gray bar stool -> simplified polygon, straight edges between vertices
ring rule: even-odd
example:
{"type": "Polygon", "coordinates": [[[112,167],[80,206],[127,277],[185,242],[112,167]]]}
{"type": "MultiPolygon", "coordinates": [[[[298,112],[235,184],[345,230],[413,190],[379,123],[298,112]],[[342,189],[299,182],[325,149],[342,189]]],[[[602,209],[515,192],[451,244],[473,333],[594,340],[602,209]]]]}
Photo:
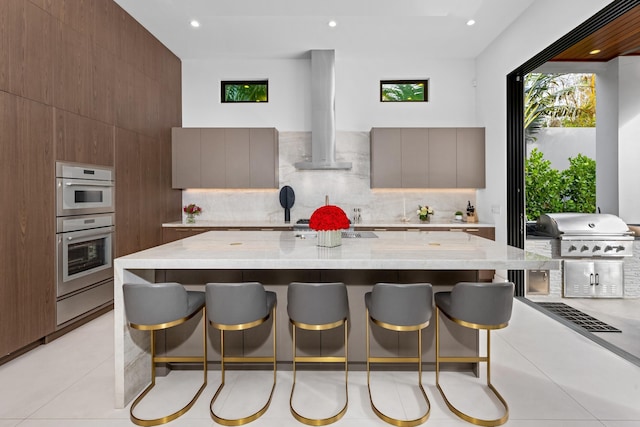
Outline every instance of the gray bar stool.
{"type": "Polygon", "coordinates": [[[205,292],[188,291],[178,283],[169,283],[137,284],[123,284],[124,304],[125,312],[129,326],[135,329],[150,331],[151,371],[151,384],[135,399],[130,408],[130,416],[133,423],[142,426],[153,426],[167,423],[186,413],[193,405],[207,384],[207,354],[206,335],[205,292]],[[204,377],[202,385],[190,402],[179,410],[169,415],[154,419],[140,419],[134,415],[135,408],[154,386],[156,378],[156,363],[171,363],[202,363],[204,377]],[[155,332],[173,327],[184,323],[200,312],[202,312],[204,330],[203,335],[203,356],[191,357],[156,357],[155,340],[155,332]]]}
{"type": "Polygon", "coordinates": [[[454,286],[451,292],[439,292],[435,294],[436,314],[436,385],[449,409],[455,414],[464,420],[476,425],[487,426],[496,426],[504,424],[508,420],[509,409],[506,401],[491,383],[490,370],[490,330],[505,328],[511,317],[513,304],[514,284],[509,282],[499,283],[486,283],[460,282],[454,286]],[[464,413],[458,409],[447,399],[439,381],[440,363],[487,362],[487,385],[503,405],[504,413],[499,419],[480,419],[464,413]],[[453,322],[463,327],[486,331],[487,341],[487,356],[471,357],[440,357],[440,334],[439,315],[440,311],[453,322]]]}
{"type": "Polygon", "coordinates": [[[375,414],[384,421],[390,424],[401,427],[409,427],[416,426],[425,422],[429,416],[431,408],[430,403],[422,384],[422,330],[429,325],[432,314],[433,294],[432,285],[427,283],[405,284],[378,283],[373,286],[372,291],[365,294],[366,320],[367,382],[371,406],[375,414]],[[418,418],[410,420],[400,420],[386,415],[375,406],[371,392],[370,381],[371,363],[418,363],[418,384],[427,405],[427,411],[418,418]],[[417,331],[418,345],[418,357],[371,357],[370,352],[370,329],[369,320],[383,329],[400,332],[417,331]]]}
{"type": "Polygon", "coordinates": [[[347,291],[345,284],[340,282],[326,283],[309,283],[293,282],[288,287],[287,298],[288,302],[287,309],[292,327],[293,353],[293,383],[290,398],[290,409],[293,416],[299,421],[307,425],[318,426],[330,424],[342,418],[346,412],[348,404],[348,317],[349,311],[347,291]],[[344,363],[345,375],[345,393],[346,399],[344,407],[337,413],[327,418],[315,419],[305,417],[297,412],[293,406],[293,398],[296,382],[296,362],[329,363],[344,363]],[[342,325],[344,329],[344,357],[322,356],[297,356],[296,339],[296,328],[313,331],[322,331],[336,328],[342,325]]]}
{"type": "Polygon", "coordinates": [[[206,298],[207,314],[210,324],[220,331],[221,365],[221,383],[210,403],[210,414],[213,419],[220,424],[228,426],[240,426],[255,420],[265,413],[271,402],[276,383],[276,313],[277,297],[274,292],[268,291],[258,282],[245,282],[241,283],[206,283],[206,298]],[[257,363],[271,363],[273,367],[273,384],[266,404],[256,412],[248,416],[237,419],[226,419],[217,415],[213,409],[213,405],[225,385],[225,364],[234,362],[257,363]],[[270,317],[272,321],[273,351],[272,356],[260,357],[238,356],[225,356],[224,331],[240,331],[254,328],[266,322],[270,317]]]}

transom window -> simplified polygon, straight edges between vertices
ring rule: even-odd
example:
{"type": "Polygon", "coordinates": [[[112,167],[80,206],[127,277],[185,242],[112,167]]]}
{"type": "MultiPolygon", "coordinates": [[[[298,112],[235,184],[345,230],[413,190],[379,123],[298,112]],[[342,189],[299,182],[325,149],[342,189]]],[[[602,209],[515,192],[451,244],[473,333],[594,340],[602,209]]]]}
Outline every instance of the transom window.
{"type": "Polygon", "coordinates": [[[422,80],[384,80],[380,81],[380,102],[428,102],[428,79],[424,79],[422,80]]]}
{"type": "Polygon", "coordinates": [[[268,80],[259,80],[255,81],[221,81],[221,103],[243,103],[268,102],[268,80]]]}

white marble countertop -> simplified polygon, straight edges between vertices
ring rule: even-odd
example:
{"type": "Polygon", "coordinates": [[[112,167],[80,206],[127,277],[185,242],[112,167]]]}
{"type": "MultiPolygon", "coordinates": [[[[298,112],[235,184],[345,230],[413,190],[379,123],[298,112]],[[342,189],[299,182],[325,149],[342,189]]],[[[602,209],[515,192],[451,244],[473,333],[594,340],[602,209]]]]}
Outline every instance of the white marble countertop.
{"type": "Polygon", "coordinates": [[[376,232],[377,238],[342,238],[342,245],[334,248],[318,247],[313,233],[307,233],[306,238],[296,237],[302,233],[293,231],[211,231],[115,259],[115,269],[306,269],[336,269],[365,270],[378,269],[401,270],[439,269],[448,270],[505,269],[559,269],[559,261],[551,259],[500,243],[468,234],[444,231],[414,232],[392,231],[376,232]]]}
{"type": "MultiPolygon", "coordinates": [[[[468,223],[465,221],[457,221],[453,220],[447,221],[439,221],[421,222],[412,220],[411,222],[392,221],[386,222],[365,222],[352,225],[356,228],[362,227],[373,228],[428,228],[436,227],[440,228],[480,228],[495,227],[495,224],[483,223],[468,223]]],[[[164,228],[177,228],[181,227],[190,228],[208,227],[231,228],[255,228],[294,227],[295,221],[289,223],[279,222],[257,221],[228,221],[198,220],[197,218],[196,223],[190,224],[179,221],[175,221],[161,224],[164,228]]]]}

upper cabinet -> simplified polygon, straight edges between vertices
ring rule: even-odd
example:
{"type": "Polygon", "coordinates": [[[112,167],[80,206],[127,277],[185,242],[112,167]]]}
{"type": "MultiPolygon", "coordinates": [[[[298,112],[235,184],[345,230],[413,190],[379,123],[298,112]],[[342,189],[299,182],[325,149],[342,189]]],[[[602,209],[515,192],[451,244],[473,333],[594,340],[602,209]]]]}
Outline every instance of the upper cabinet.
{"type": "Polygon", "coordinates": [[[278,188],[278,131],[274,128],[172,128],[172,176],[173,188],[278,188]]]}
{"type": "Polygon", "coordinates": [[[485,147],[484,128],[372,128],[371,133],[371,188],[485,188],[485,147]]]}

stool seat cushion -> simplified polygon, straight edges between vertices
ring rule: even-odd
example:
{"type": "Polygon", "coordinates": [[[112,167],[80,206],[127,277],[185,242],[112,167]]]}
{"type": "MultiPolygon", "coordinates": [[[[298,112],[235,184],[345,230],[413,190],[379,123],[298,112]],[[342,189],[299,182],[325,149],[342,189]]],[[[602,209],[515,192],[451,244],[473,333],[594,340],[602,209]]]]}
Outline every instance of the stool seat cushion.
{"type": "Polygon", "coordinates": [[[187,291],[181,284],[173,282],[167,283],[131,284],[123,284],[124,303],[126,316],[130,323],[141,325],[157,325],[172,322],[189,316],[203,307],[205,300],[205,292],[187,291]]]}
{"type": "Polygon", "coordinates": [[[511,317],[513,302],[514,284],[509,282],[492,283],[460,282],[454,286],[451,292],[436,292],[435,297],[435,304],[439,309],[452,318],[474,324],[489,326],[507,324],[511,317]]]}
{"type": "Polygon", "coordinates": [[[225,325],[238,325],[250,323],[267,317],[277,302],[276,293],[265,290],[261,283],[257,282],[241,282],[239,283],[206,283],[207,315],[209,320],[214,323],[225,325]]]}
{"type": "Polygon", "coordinates": [[[294,282],[288,286],[287,297],[287,309],[289,317],[294,322],[312,325],[324,325],[337,322],[346,319],[349,313],[349,309],[347,291],[345,284],[340,282],[324,283],[316,283],[294,282]]]}
{"type": "Polygon", "coordinates": [[[430,320],[432,313],[432,307],[433,293],[431,284],[426,283],[406,284],[384,283],[378,283],[373,286],[372,291],[365,294],[365,304],[369,312],[370,317],[381,322],[399,326],[412,326],[424,324],[430,320]]]}

